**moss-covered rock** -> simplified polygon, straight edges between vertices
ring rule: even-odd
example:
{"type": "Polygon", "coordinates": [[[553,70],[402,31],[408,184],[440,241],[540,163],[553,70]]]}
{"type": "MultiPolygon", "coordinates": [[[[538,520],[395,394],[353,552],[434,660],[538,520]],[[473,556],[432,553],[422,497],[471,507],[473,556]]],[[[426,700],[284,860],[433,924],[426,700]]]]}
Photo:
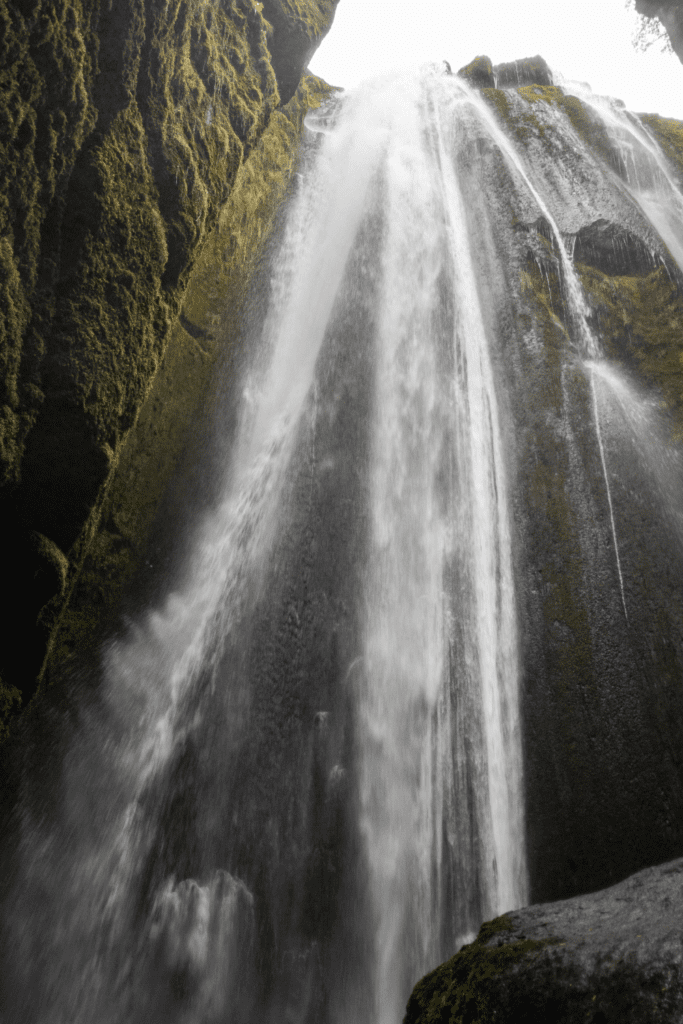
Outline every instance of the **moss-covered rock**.
{"type": "Polygon", "coordinates": [[[635,371],[638,378],[648,383],[661,397],[661,405],[671,413],[672,440],[683,440],[683,353],[681,349],[681,331],[683,327],[683,298],[680,287],[669,275],[664,266],[647,274],[610,276],[593,266],[579,263],[578,267],[591,307],[592,319],[609,353],[635,371]]]}
{"type": "MultiPolygon", "coordinates": [[[[248,162],[241,167],[232,193],[193,270],[177,322],[172,329],[161,364],[133,429],[128,433],[107,492],[98,529],[70,573],[71,596],[61,611],[46,667],[47,679],[55,677],[74,654],[91,642],[135,572],[139,570],[161,501],[184,452],[200,439],[212,403],[211,390],[218,358],[227,363],[239,336],[244,297],[297,163],[304,113],[317,106],[334,90],[312,75],[304,75],[293,99],[281,110],[276,111],[248,162]]],[[[163,511],[167,520],[183,518],[182,498],[170,498],[163,511]]]]}
{"type": "MultiPolygon", "coordinates": [[[[509,451],[520,633],[527,860],[533,901],[557,899],[610,884],[660,858],[677,856],[683,848],[683,792],[679,751],[683,724],[683,603],[680,596],[681,554],[681,338],[683,334],[680,272],[648,212],[635,198],[634,166],[620,161],[627,148],[582,101],[553,86],[531,85],[481,90],[519,160],[507,159],[503,145],[490,149],[475,165],[484,199],[471,182],[464,182],[479,259],[486,252],[488,232],[495,238],[481,274],[491,319],[489,336],[500,361],[500,399],[509,411],[509,451]],[[583,317],[572,303],[564,249],[574,264],[595,344],[588,346],[583,317]],[[604,353],[593,370],[587,351],[604,353]],[[538,195],[555,224],[540,212],[538,195]]],[[[682,171],[677,123],[640,115],[650,130],[659,131],[674,176],[682,171]]],[[[666,187],[644,160],[637,172],[662,196],[651,208],[664,219],[666,187]]]]}
{"type": "Polygon", "coordinates": [[[453,957],[417,983],[408,1003],[403,1024],[492,1024],[503,1021],[546,1024],[675,1024],[683,1012],[683,930],[679,913],[683,864],[680,860],[646,870],[609,889],[557,903],[539,905],[512,912],[483,925],[475,942],[465,946],[453,957]]]}
{"type": "MultiPolygon", "coordinates": [[[[226,245],[246,267],[255,244],[265,234],[294,158],[302,108],[322,86],[309,85],[293,100],[304,66],[332,22],[336,0],[225,0],[215,5],[179,0],[162,5],[152,0],[37,0],[24,4],[0,2],[0,292],[3,296],[0,323],[0,511],[6,545],[19,556],[7,586],[13,596],[0,663],[1,678],[28,697],[34,690],[55,623],[98,529],[106,497],[122,455],[137,443],[130,437],[173,337],[178,368],[207,361],[198,336],[178,325],[188,285],[195,264],[223,215],[213,254],[226,245]],[[32,535],[43,536],[69,565],[65,586],[44,601],[30,574],[32,535]],[[269,171],[243,180],[237,221],[225,228],[225,211],[242,171],[271,123],[267,155],[256,161],[260,174],[273,156],[280,192],[269,171]]],[[[236,279],[228,258],[225,273],[236,279]]]]}
{"type": "Polygon", "coordinates": [[[490,58],[487,56],[481,55],[476,57],[470,63],[459,70],[456,74],[463,78],[472,86],[478,88],[485,88],[494,87],[493,67],[490,58]]]}

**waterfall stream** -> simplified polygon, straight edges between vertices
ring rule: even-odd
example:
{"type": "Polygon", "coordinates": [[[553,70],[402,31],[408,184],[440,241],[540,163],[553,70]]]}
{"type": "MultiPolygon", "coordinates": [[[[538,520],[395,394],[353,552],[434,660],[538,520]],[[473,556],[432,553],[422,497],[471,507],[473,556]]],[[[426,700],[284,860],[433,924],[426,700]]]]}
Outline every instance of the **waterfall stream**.
{"type": "MultiPolygon", "coordinates": [[[[564,370],[580,363],[589,371],[595,434],[607,497],[624,613],[627,605],[610,480],[607,409],[617,408],[648,462],[644,406],[607,365],[570,252],[554,174],[523,153],[465,81],[427,69],[369,82],[306,116],[305,152],[264,289],[259,333],[240,370],[236,433],[224,439],[219,495],[195,525],[182,568],[160,601],[103,646],[97,685],[78,705],[68,748],[46,765],[40,784],[59,798],[23,793],[9,865],[2,938],[7,983],[0,1009],[1,1024],[399,1024],[414,982],[475,936],[482,922],[529,902],[521,710],[523,658],[516,566],[523,561],[510,431],[512,366],[548,398],[547,422],[567,447],[567,494],[592,462],[578,450],[564,370]],[[507,320],[491,310],[508,279],[495,239],[511,239],[518,209],[531,225],[540,214],[552,230],[567,327],[556,396],[531,328],[524,335],[522,299],[507,320]],[[507,218],[494,239],[485,208],[489,201],[507,218]],[[528,344],[526,371],[512,349],[528,344]]],[[[537,544],[573,543],[574,513],[561,520],[564,497],[546,466],[531,410],[525,428],[537,544]]],[[[556,607],[569,584],[533,567],[531,592],[543,589],[558,646],[566,640],[556,607]]],[[[662,196],[637,187],[632,196],[657,228],[662,196]]],[[[582,476],[572,495],[588,509],[591,481],[582,476]]],[[[637,153],[654,151],[644,131],[626,140],[637,153]]],[[[627,124],[611,113],[610,128],[624,141],[627,124]]],[[[660,163],[657,189],[675,188],[660,163]]],[[[678,227],[666,220],[674,257],[678,227]]]]}

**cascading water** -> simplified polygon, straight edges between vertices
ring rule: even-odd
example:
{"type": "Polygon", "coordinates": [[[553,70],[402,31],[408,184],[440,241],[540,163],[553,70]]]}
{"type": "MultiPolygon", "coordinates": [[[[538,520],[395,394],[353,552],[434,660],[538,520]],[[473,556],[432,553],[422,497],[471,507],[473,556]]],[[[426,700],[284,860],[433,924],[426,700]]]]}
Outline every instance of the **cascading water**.
{"type": "MultiPolygon", "coordinates": [[[[35,1022],[246,1020],[398,1022],[414,981],[491,916],[526,902],[516,618],[506,477],[495,380],[480,303],[457,161],[479,119],[468,87],[429,72],[370,85],[308,121],[317,141],[289,216],[262,341],[245,388],[241,423],[225,476],[224,496],[202,523],[180,587],[103,655],[105,710],[85,716],[102,749],[76,747],[66,762],[64,819],[51,835],[26,817],[20,850],[24,879],[60,879],[41,910],[29,910],[19,893],[9,916],[24,945],[25,965],[46,962],[40,988],[31,987],[32,967],[17,970],[16,1001],[35,1022]],[[340,419],[337,379],[324,366],[351,357],[366,366],[366,412],[357,407],[364,455],[356,460],[358,523],[340,546],[335,574],[356,578],[337,679],[347,698],[316,687],[294,708],[292,693],[265,677],[306,660],[298,641],[277,640],[272,602],[299,570],[286,548],[299,529],[308,464],[320,494],[340,449],[324,423],[340,419]],[[298,735],[279,754],[277,783],[267,781],[264,722],[284,732],[297,720],[298,735]],[[354,842],[329,831],[329,806],[335,802],[354,842]],[[273,642],[285,645],[261,678],[257,664],[273,642]],[[98,805],[94,821],[86,826],[84,802],[98,805]],[[353,543],[361,546],[363,566],[353,568],[353,543]],[[267,787],[279,787],[282,806],[274,806],[267,787]],[[332,454],[316,463],[315,449],[326,445],[332,454]],[[341,949],[351,933],[359,948],[341,949]]],[[[292,632],[307,629],[305,603],[295,602],[287,613],[292,632]]]]}
{"type": "MultiPolygon", "coordinates": [[[[523,152],[483,100],[463,82],[432,69],[368,83],[308,117],[308,142],[269,283],[267,310],[239,385],[241,408],[214,503],[199,524],[174,590],[103,650],[99,684],[77,698],[70,744],[19,802],[16,834],[6,853],[1,1024],[181,1024],[397,1024],[415,981],[474,935],[481,922],[529,900],[520,700],[522,671],[559,673],[553,701],[573,672],[565,637],[578,637],[580,686],[588,672],[578,599],[594,585],[587,572],[576,588],[564,564],[556,574],[548,537],[575,557],[573,523],[608,504],[623,608],[636,574],[623,569],[617,542],[619,473],[630,482],[616,424],[625,423],[649,463],[642,407],[606,363],[566,238],[574,235],[597,191],[589,180],[578,200],[534,141],[523,152]],[[563,310],[547,309],[545,349],[510,282],[523,266],[513,224],[534,225],[540,216],[548,228],[563,310]],[[582,407],[574,367],[586,367],[591,401],[582,407]],[[587,447],[579,438],[581,411],[595,428],[587,447]],[[528,530],[519,508],[521,493],[536,518],[528,530]],[[555,477],[548,467],[559,448],[564,462],[555,477]],[[547,617],[550,642],[534,640],[547,617]],[[532,640],[518,635],[523,617],[532,640]],[[580,512],[562,512],[571,498],[580,512]]],[[[549,107],[545,115],[567,151],[583,144],[549,107]]],[[[603,557],[591,521],[575,544],[603,557]]],[[[614,565],[599,577],[599,613],[611,607],[604,588],[614,565]]],[[[642,191],[627,201],[648,213],[642,191]]],[[[552,307],[551,273],[543,274],[552,307]]]]}
{"type": "MultiPolygon", "coordinates": [[[[683,270],[683,196],[673,171],[651,133],[637,116],[625,110],[621,104],[606,97],[597,97],[585,86],[569,90],[577,93],[604,129],[617,157],[616,165],[628,191],[667,246],[679,268],[683,270]]],[[[614,394],[618,394],[625,409],[624,391],[628,389],[615,370],[599,359],[602,353],[591,332],[586,329],[591,341],[584,354],[588,356],[585,365],[589,372],[597,437],[607,496],[624,615],[628,617],[611,490],[600,423],[597,376],[603,385],[610,384],[614,394]]],[[[637,422],[643,432],[640,445],[647,444],[647,437],[659,432],[652,421],[644,428],[643,410],[636,412],[641,403],[631,395],[629,425],[632,432],[637,422]]],[[[660,461],[667,446],[660,443],[654,464],[660,461]]],[[[652,265],[656,266],[658,259],[652,252],[652,265]]]]}
{"type": "Polygon", "coordinates": [[[433,121],[424,123],[424,106],[404,82],[381,99],[392,122],[382,173],[385,213],[377,335],[376,390],[370,477],[371,537],[365,596],[363,687],[359,696],[361,814],[375,918],[376,1004],[374,1020],[398,1021],[410,980],[438,959],[445,871],[458,895],[452,909],[460,940],[481,918],[524,899],[522,802],[517,683],[518,661],[508,508],[495,386],[472,262],[464,202],[453,163],[460,146],[467,145],[467,93],[432,89],[433,121]]]}

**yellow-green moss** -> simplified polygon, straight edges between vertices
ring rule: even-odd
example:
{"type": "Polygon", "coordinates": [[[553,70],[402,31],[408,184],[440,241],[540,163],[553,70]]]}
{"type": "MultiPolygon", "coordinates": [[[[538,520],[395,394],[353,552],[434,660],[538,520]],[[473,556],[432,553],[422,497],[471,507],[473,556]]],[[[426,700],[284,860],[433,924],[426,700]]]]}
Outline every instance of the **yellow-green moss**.
{"type": "Polygon", "coordinates": [[[297,162],[303,119],[307,110],[317,106],[335,90],[308,74],[286,107],[274,113],[256,148],[240,169],[231,194],[195,265],[184,300],[181,317],[173,328],[160,367],[135,424],[125,440],[100,513],[94,518],[91,537],[83,545],[82,559],[76,558],[71,577],[73,591],[68,604],[62,611],[49,656],[50,678],[72,653],[91,642],[103,614],[115,604],[124,585],[139,566],[156,510],[202,408],[210,402],[210,386],[219,340],[233,346],[238,338],[239,324],[233,316],[247,288],[297,162]]]}
{"type": "MultiPolygon", "coordinates": [[[[38,613],[41,638],[61,613],[62,594],[69,596],[98,530],[100,517],[133,428],[158,373],[194,267],[211,237],[245,163],[274,117],[269,149],[275,177],[289,173],[292,157],[285,154],[298,114],[282,114],[272,46],[278,33],[285,56],[292,38],[308,53],[331,26],[335,0],[235,0],[219,5],[173,0],[161,5],[142,0],[112,5],[100,0],[37,0],[28,7],[0,0],[0,292],[3,314],[0,330],[0,510],[12,529],[47,537],[69,561],[66,585],[38,611],[26,600],[30,620],[38,613]],[[274,30],[264,8],[284,23],[274,30]]],[[[248,254],[266,230],[268,199],[255,197],[255,175],[244,189],[240,217],[212,251],[229,279],[227,302],[240,288],[234,254],[248,272],[248,254]]],[[[203,367],[211,355],[178,325],[174,359],[183,374],[189,364],[203,367]]],[[[7,644],[0,668],[7,681],[31,691],[19,649],[7,644]]],[[[186,400],[176,396],[175,414],[184,423],[209,371],[196,369],[186,400]]],[[[117,524],[105,528],[97,557],[106,565],[119,537],[117,524]]],[[[169,453],[148,489],[158,495],[178,448],[171,436],[169,453]]],[[[186,318],[211,321],[215,310],[203,317],[198,293],[186,303],[186,318]]],[[[145,521],[149,505],[143,500],[143,510],[126,521],[145,521]]],[[[289,70],[295,80],[303,63],[296,56],[289,70]]]]}
{"type": "Polygon", "coordinates": [[[164,226],[156,201],[156,189],[146,157],[146,142],[140,113],[134,101],[116,116],[101,146],[93,153],[93,184],[100,201],[97,220],[90,221],[78,267],[70,282],[70,294],[59,304],[60,348],[45,357],[62,361],[65,384],[76,395],[102,444],[116,450],[122,434],[132,423],[159,364],[165,339],[158,323],[167,316],[158,296],[168,255],[164,226]]]}
{"type": "Polygon", "coordinates": [[[662,266],[645,277],[610,277],[593,268],[578,264],[577,269],[590,300],[604,346],[610,356],[636,368],[638,377],[658,389],[664,406],[671,413],[674,441],[683,439],[683,302],[678,284],[672,282],[662,266]]]}
{"type": "Polygon", "coordinates": [[[652,131],[667,157],[671,160],[677,168],[680,176],[683,180],[683,122],[678,120],[664,118],[656,114],[639,114],[640,120],[652,131]]]}
{"type": "MultiPolygon", "coordinates": [[[[525,143],[535,137],[540,138],[544,136],[544,127],[531,110],[520,111],[513,108],[505,92],[501,89],[485,88],[481,90],[484,98],[497,112],[502,123],[520,142],[525,143]]],[[[523,88],[535,89],[539,87],[532,86],[523,88]]],[[[524,89],[517,90],[521,93],[524,89]]]]}
{"type": "Polygon", "coordinates": [[[532,103],[543,101],[549,105],[553,103],[560,103],[565,98],[560,89],[554,86],[543,86],[534,84],[519,87],[518,92],[527,102],[532,103]]]}
{"type": "Polygon", "coordinates": [[[41,354],[41,336],[28,331],[30,315],[40,318],[40,302],[36,303],[36,286],[51,271],[57,239],[51,231],[44,245],[42,235],[46,220],[63,199],[74,159],[96,117],[89,94],[92,82],[92,64],[88,49],[92,39],[80,0],[55,0],[43,9],[38,3],[30,21],[19,5],[0,0],[0,287],[2,318],[0,337],[0,486],[18,482],[25,437],[33,424],[43,395],[32,372],[41,354]]]}
{"type": "Polygon", "coordinates": [[[576,132],[589,146],[592,150],[609,164],[614,167],[615,155],[605,125],[600,119],[592,115],[576,96],[564,96],[557,103],[567,115],[576,132]]]}
{"type": "Polygon", "coordinates": [[[533,114],[532,109],[535,104],[542,102],[550,106],[555,105],[566,115],[577,134],[592,150],[612,167],[618,170],[618,160],[603,122],[592,114],[576,96],[565,96],[561,89],[554,86],[529,85],[516,88],[519,95],[528,104],[528,109],[521,111],[513,107],[502,90],[490,89],[481,90],[485,99],[498,113],[502,123],[520,142],[525,143],[534,137],[542,138],[546,143],[550,142],[543,123],[533,114]]]}
{"type": "Polygon", "coordinates": [[[488,87],[493,81],[493,73],[492,62],[487,56],[479,55],[472,60],[469,64],[458,70],[457,75],[470,83],[473,87],[488,87]]]}
{"type": "Polygon", "coordinates": [[[484,88],[480,91],[483,97],[498,113],[502,121],[508,122],[510,117],[510,103],[507,95],[502,89],[490,88],[484,88]]]}
{"type": "Polygon", "coordinates": [[[297,23],[303,26],[311,40],[317,39],[327,31],[334,12],[335,4],[332,0],[280,0],[280,4],[286,15],[295,19],[297,23]]]}

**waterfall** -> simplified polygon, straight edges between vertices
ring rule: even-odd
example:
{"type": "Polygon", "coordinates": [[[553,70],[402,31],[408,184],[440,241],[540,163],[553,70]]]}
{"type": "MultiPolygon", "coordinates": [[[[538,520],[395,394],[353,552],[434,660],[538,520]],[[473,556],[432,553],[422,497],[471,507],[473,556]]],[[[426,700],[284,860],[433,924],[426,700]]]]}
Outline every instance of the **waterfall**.
{"type": "Polygon", "coordinates": [[[482,308],[467,207],[472,180],[459,170],[482,123],[478,102],[466,84],[426,71],[373,82],[307,118],[308,149],[271,277],[261,335],[244,372],[237,434],[225,456],[219,497],[198,524],[182,569],[166,597],[103,647],[96,699],[81,697],[78,728],[59,767],[59,809],[45,817],[31,800],[22,809],[2,935],[8,971],[7,1019],[47,1024],[280,1021],[379,1024],[399,1022],[414,981],[475,934],[482,920],[527,903],[517,622],[506,462],[491,339],[482,308]]]}
{"type": "MultiPolygon", "coordinates": [[[[647,220],[683,266],[683,205],[674,176],[646,129],[631,116],[587,98],[621,158],[622,177],[600,166],[568,121],[544,102],[537,133],[521,146],[479,93],[437,67],[366,83],[306,117],[305,151],[276,252],[258,284],[262,318],[231,395],[238,394],[237,427],[224,439],[219,481],[165,596],[102,646],[97,680],[75,702],[71,737],[20,804],[7,866],[2,932],[6,985],[0,1020],[50,1024],[282,1024],[397,1024],[415,981],[474,937],[481,922],[529,901],[520,690],[541,701],[544,671],[574,730],[567,751],[603,725],[588,703],[588,672],[607,673],[622,635],[646,629],[647,609],[638,589],[636,515],[656,539],[660,518],[681,550],[680,473],[645,398],[608,362],[567,240],[605,211],[639,229],[647,220]],[[551,230],[563,305],[548,342],[519,295],[502,295],[524,265],[525,251],[513,224],[533,225],[541,215],[551,230]],[[574,675],[583,689],[581,701],[568,693],[574,675]],[[533,505],[528,532],[518,504],[533,505]],[[584,615],[589,593],[599,611],[584,615]]],[[[534,781],[541,806],[557,792],[568,805],[577,793],[583,757],[562,755],[554,732],[534,781]]],[[[593,745],[611,758],[611,724],[623,692],[616,684],[604,740],[593,745]]],[[[525,749],[545,741],[539,718],[525,749]]],[[[514,91],[510,108],[532,105],[514,91]]]]}
{"type": "Polygon", "coordinates": [[[359,694],[361,822],[366,845],[375,923],[375,1021],[399,1021],[410,980],[438,961],[443,909],[455,917],[458,943],[475,931],[479,919],[519,905],[524,899],[523,832],[517,679],[518,660],[508,503],[495,384],[475,276],[465,206],[455,166],[459,148],[468,146],[469,95],[453,87],[440,93],[428,83],[395,82],[378,96],[392,121],[382,172],[382,200],[385,218],[376,345],[376,378],[370,479],[371,537],[366,576],[362,684],[359,694]],[[444,903],[443,879],[447,873],[459,897],[453,906],[444,903]],[[426,92],[434,111],[430,124],[422,91],[426,92]]]}

